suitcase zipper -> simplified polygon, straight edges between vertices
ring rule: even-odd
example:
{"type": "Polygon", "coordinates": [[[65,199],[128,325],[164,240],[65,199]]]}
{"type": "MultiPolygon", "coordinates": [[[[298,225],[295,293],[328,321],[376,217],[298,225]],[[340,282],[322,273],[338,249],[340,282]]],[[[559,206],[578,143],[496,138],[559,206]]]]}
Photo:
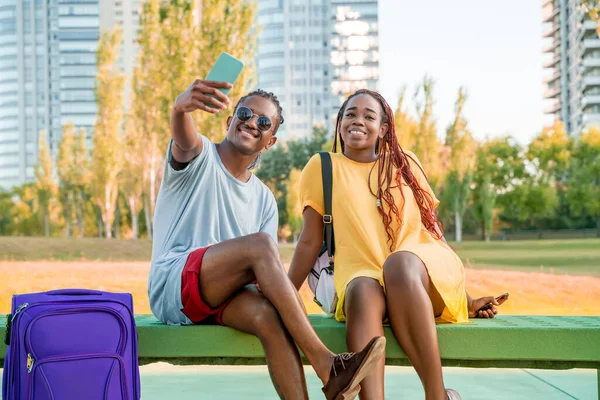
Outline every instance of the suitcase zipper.
{"type": "Polygon", "coordinates": [[[34,359],[32,357],[31,353],[28,353],[27,356],[27,367],[28,373],[32,373],[31,372],[33,368],[34,363],[34,359]]]}
{"type": "Polygon", "coordinates": [[[123,359],[120,355],[113,353],[87,353],[89,354],[70,355],[62,355],[54,356],[42,359],[34,364],[34,360],[31,361],[31,367],[28,371],[26,395],[26,399],[31,399],[33,394],[32,392],[33,380],[36,368],[41,365],[50,362],[71,361],[83,359],[98,358],[113,358],[117,360],[120,368],[121,388],[125,400],[129,400],[129,394],[127,390],[127,377],[125,371],[125,364],[123,359]]]}
{"type": "Polygon", "coordinates": [[[117,318],[121,332],[121,338],[116,352],[119,356],[123,356],[124,351],[127,344],[127,329],[122,316],[111,308],[105,307],[79,307],[75,308],[66,308],[58,310],[51,310],[37,315],[28,325],[25,334],[25,348],[28,353],[28,367],[30,357],[35,357],[35,353],[31,344],[31,330],[35,323],[42,318],[56,315],[71,314],[88,311],[105,312],[110,314],[117,318]]]}

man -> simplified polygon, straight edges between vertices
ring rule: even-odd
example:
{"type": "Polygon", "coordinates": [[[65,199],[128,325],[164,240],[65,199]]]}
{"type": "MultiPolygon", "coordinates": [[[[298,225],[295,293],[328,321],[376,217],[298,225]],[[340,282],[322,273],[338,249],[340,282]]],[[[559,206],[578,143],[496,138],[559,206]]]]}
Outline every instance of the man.
{"type": "Polygon", "coordinates": [[[149,283],[150,306],[157,319],[169,324],[216,323],[258,336],[263,346],[274,385],[280,397],[287,399],[308,399],[307,390],[300,356],[295,344],[301,349],[324,384],[323,390],[327,399],[353,399],[360,389],[359,384],[384,354],[385,337],[374,338],[360,353],[334,354],[323,345],[311,326],[300,298],[283,268],[276,243],[278,216],[274,195],[251,171],[263,152],[276,144],[276,131],[283,122],[281,105],[273,94],[258,90],[242,98],[227,121],[227,136],[221,143],[214,144],[196,132],[190,113],[197,110],[214,114],[229,107],[232,101],[218,89],[232,87],[228,83],[197,80],[178,97],[173,107],[171,118],[171,140],[155,211],[153,254],[149,283]]]}

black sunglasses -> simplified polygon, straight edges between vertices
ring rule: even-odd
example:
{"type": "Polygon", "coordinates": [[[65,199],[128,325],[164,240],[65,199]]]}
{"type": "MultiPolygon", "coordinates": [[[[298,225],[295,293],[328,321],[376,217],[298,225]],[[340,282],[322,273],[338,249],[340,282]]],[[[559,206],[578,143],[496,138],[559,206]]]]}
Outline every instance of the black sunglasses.
{"type": "Polygon", "coordinates": [[[258,130],[265,132],[269,130],[272,126],[272,122],[270,118],[266,116],[261,116],[254,114],[250,108],[243,106],[239,106],[236,111],[236,116],[241,122],[246,122],[252,119],[252,117],[256,115],[258,117],[256,122],[258,130]]]}

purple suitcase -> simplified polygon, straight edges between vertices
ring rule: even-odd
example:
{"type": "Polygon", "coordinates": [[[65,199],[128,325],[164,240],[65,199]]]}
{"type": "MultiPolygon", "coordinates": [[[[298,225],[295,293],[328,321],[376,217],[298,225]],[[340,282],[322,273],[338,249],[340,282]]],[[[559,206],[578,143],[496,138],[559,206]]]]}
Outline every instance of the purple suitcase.
{"type": "Polygon", "coordinates": [[[14,295],[12,301],[12,315],[7,326],[7,353],[4,362],[2,400],[114,400],[135,400],[140,398],[140,386],[137,347],[137,339],[131,294],[105,292],[81,289],[68,289],[39,293],[14,295]]]}

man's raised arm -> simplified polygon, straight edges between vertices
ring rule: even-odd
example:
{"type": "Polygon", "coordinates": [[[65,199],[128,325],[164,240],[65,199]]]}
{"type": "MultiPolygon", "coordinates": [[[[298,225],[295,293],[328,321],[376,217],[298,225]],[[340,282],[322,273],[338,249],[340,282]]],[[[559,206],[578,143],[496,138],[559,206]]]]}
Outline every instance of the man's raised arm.
{"type": "Polygon", "coordinates": [[[230,99],[218,89],[221,88],[231,88],[231,84],[224,82],[220,82],[196,80],[181,94],[177,98],[174,104],[171,115],[171,132],[174,143],[172,147],[172,153],[173,157],[172,164],[174,168],[179,169],[178,166],[187,164],[202,151],[202,141],[195,128],[193,120],[190,113],[196,110],[201,110],[208,113],[215,114],[222,110],[227,109],[231,103],[230,99]],[[207,106],[205,103],[211,103],[214,107],[207,106]]]}

